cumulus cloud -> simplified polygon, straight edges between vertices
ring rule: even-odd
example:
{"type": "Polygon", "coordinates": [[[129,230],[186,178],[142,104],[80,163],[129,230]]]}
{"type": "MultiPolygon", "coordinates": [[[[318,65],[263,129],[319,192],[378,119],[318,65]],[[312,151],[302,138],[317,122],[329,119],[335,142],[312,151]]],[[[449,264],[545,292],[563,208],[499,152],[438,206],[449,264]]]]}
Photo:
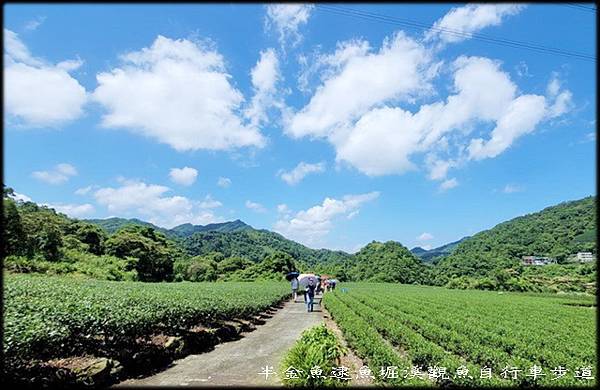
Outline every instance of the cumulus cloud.
{"type": "Polygon", "coordinates": [[[277,206],[277,210],[278,214],[282,217],[287,218],[291,215],[292,211],[286,204],[280,204],[278,205],[277,206]]]}
{"type": "Polygon", "coordinates": [[[133,132],[152,138],[169,145],[178,151],[206,149],[211,150],[226,150],[250,146],[261,147],[265,145],[265,139],[257,127],[246,123],[240,112],[244,97],[230,82],[231,76],[226,73],[224,57],[207,44],[184,39],[174,40],[159,35],[151,46],[121,56],[122,65],[109,71],[97,74],[98,86],[93,94],[93,99],[103,105],[107,112],[102,119],[102,126],[113,128],[125,128],[133,132]]]}
{"type": "Polygon", "coordinates": [[[266,208],[261,204],[250,200],[246,200],[245,205],[245,207],[251,210],[259,213],[263,213],[266,212],[266,208]]]}
{"type": "Polygon", "coordinates": [[[444,180],[440,185],[440,191],[444,191],[457,187],[459,183],[458,182],[455,178],[451,178],[451,179],[444,180]]]}
{"type": "Polygon", "coordinates": [[[141,181],[121,179],[120,187],[115,188],[109,187],[101,188],[94,192],[94,196],[98,204],[105,206],[110,213],[124,216],[141,218],[162,227],[169,228],[185,223],[199,224],[204,225],[209,223],[222,222],[223,218],[217,216],[210,210],[203,206],[207,205],[207,199],[199,202],[182,196],[167,194],[172,190],[165,186],[145,183],[141,181]]]}
{"type": "Polygon", "coordinates": [[[83,107],[87,100],[87,94],[85,89],[70,73],[80,67],[83,62],[79,60],[69,60],[54,64],[33,56],[25,45],[13,31],[4,28],[4,108],[9,116],[16,119],[19,124],[28,127],[56,127],[79,118],[83,113],[83,107]]]}
{"type": "Polygon", "coordinates": [[[55,166],[54,169],[47,171],[34,171],[31,176],[46,183],[54,185],[61,184],[67,182],[72,176],[76,176],[78,172],[75,167],[69,164],[65,163],[60,163],[55,166]]]}
{"type": "Polygon", "coordinates": [[[433,239],[434,237],[433,235],[427,232],[424,232],[416,238],[419,241],[427,241],[433,239]]]}
{"type": "Polygon", "coordinates": [[[221,202],[212,198],[211,195],[206,195],[205,199],[199,203],[199,207],[203,209],[210,209],[217,208],[222,206],[221,202]]]}
{"type": "Polygon", "coordinates": [[[258,126],[269,122],[268,112],[270,108],[274,107],[283,108],[283,101],[278,97],[277,88],[277,83],[280,78],[279,65],[279,61],[275,52],[272,48],[262,52],[259,60],[251,72],[251,79],[254,91],[254,95],[251,101],[250,107],[245,111],[245,116],[249,118],[252,125],[258,126]]]}
{"type": "Polygon", "coordinates": [[[307,23],[307,22],[315,5],[303,4],[272,4],[267,6],[267,18],[266,20],[267,26],[272,27],[278,32],[280,45],[284,48],[288,44],[295,46],[301,41],[302,37],[299,31],[300,26],[307,23]]]}
{"type": "Polygon", "coordinates": [[[169,176],[172,182],[182,185],[187,186],[192,184],[196,181],[198,173],[197,169],[191,168],[186,166],[182,168],[172,168],[170,171],[169,176]]]}
{"type": "Polygon", "coordinates": [[[506,17],[518,14],[526,6],[519,4],[468,4],[461,7],[456,7],[434,23],[433,27],[425,33],[425,39],[428,41],[436,39],[442,42],[449,43],[459,42],[470,38],[470,34],[475,33],[487,27],[500,25],[506,17]]]}
{"type": "Polygon", "coordinates": [[[571,92],[563,89],[558,81],[551,80],[546,96],[522,93],[499,62],[488,58],[461,56],[447,64],[436,61],[433,49],[406,37],[403,33],[397,33],[385,41],[380,50],[374,51],[366,41],[351,41],[340,43],[333,54],[317,56],[316,67],[322,75],[320,84],[305,106],[290,116],[286,122],[285,132],[292,137],[305,137],[325,139],[335,148],[337,162],[349,165],[370,176],[397,174],[425,168],[429,179],[445,181],[440,188],[448,190],[459,183],[454,179],[446,180],[449,171],[466,165],[469,161],[495,157],[509,148],[519,138],[534,131],[541,122],[565,113],[570,109],[571,92]],[[433,88],[433,80],[442,73],[451,75],[452,83],[449,92],[433,88]],[[446,98],[430,99],[445,94],[446,98]]]}
{"type": "Polygon", "coordinates": [[[338,131],[348,123],[366,112],[374,106],[393,99],[410,98],[430,89],[428,81],[432,74],[428,71],[429,59],[427,51],[417,43],[402,33],[398,33],[390,39],[386,39],[380,49],[374,52],[366,41],[352,41],[340,43],[335,53],[320,60],[323,65],[323,72],[325,78],[307,105],[290,117],[285,130],[290,135],[294,137],[310,136],[315,137],[327,137],[338,131]]]}
{"type": "Polygon", "coordinates": [[[69,204],[61,203],[51,204],[45,203],[41,204],[54,209],[58,212],[65,214],[70,217],[75,218],[82,218],[91,216],[95,211],[94,206],[88,203],[84,204],[69,204]]]}
{"type": "Polygon", "coordinates": [[[473,139],[468,147],[469,153],[469,157],[476,160],[495,157],[501,153],[511,145],[516,138],[533,131],[545,114],[545,97],[536,95],[521,96],[512,101],[504,114],[498,121],[493,131],[489,140],[485,141],[481,138],[473,139]]]}
{"type": "Polygon", "coordinates": [[[283,181],[290,185],[294,185],[300,182],[303,178],[312,173],[319,173],[325,171],[325,162],[314,163],[310,163],[300,162],[295,168],[288,172],[284,171],[280,171],[279,175],[283,181]]]}
{"type": "Polygon", "coordinates": [[[325,198],[322,204],[314,206],[306,210],[300,211],[293,215],[289,214],[282,216],[274,225],[274,230],[287,237],[309,246],[321,245],[325,236],[332,230],[334,221],[338,217],[345,216],[347,217],[354,212],[358,211],[363,204],[374,200],[379,197],[379,192],[371,192],[369,193],[354,195],[346,195],[341,199],[325,198]]]}
{"type": "Polygon", "coordinates": [[[225,188],[229,187],[232,183],[231,179],[230,179],[226,177],[219,177],[217,181],[217,185],[220,187],[225,188]]]}

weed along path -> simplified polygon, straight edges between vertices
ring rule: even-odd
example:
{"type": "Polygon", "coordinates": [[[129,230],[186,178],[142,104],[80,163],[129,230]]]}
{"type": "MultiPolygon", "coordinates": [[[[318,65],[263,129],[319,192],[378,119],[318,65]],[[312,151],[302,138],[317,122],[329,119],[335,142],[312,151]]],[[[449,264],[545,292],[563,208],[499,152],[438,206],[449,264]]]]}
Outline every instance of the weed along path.
{"type": "Polygon", "coordinates": [[[160,373],[141,379],[130,379],[119,383],[114,387],[129,386],[226,386],[247,385],[258,386],[281,385],[281,379],[279,375],[279,366],[285,354],[299,338],[304,330],[319,324],[323,322],[323,313],[319,305],[315,305],[315,312],[308,313],[303,302],[294,303],[289,301],[262,325],[258,325],[254,331],[243,333],[241,339],[216,345],[212,351],[186,357],[176,361],[168,368],[160,373]],[[267,365],[277,374],[265,375],[260,375],[267,365]]]}

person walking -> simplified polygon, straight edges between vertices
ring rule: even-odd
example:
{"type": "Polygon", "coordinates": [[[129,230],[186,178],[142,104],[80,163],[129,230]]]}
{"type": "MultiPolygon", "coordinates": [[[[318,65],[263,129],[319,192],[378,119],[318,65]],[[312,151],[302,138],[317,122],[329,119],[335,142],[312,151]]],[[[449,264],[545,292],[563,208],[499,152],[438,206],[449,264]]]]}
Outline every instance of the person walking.
{"type": "Polygon", "coordinates": [[[298,280],[295,276],[291,281],[291,285],[293,300],[296,301],[299,284],[298,280]]]}
{"type": "Polygon", "coordinates": [[[306,288],[307,306],[307,312],[312,312],[313,310],[314,299],[316,286],[314,280],[310,279],[306,288]]]}

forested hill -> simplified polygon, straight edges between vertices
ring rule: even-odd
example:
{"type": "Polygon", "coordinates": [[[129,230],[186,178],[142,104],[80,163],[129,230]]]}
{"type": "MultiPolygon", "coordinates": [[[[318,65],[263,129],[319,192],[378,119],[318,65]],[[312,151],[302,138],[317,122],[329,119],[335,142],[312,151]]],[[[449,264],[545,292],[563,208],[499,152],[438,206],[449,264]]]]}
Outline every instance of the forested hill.
{"type": "Polygon", "coordinates": [[[123,218],[113,217],[105,219],[89,219],[85,221],[102,227],[107,233],[111,234],[123,227],[127,225],[134,225],[152,228],[163,233],[168,237],[173,238],[183,238],[198,232],[214,231],[217,232],[232,232],[252,229],[252,227],[239,220],[221,223],[216,223],[205,225],[195,225],[188,223],[177,226],[171,229],[162,228],[151,223],[134,218],[129,219],[123,218]]]}
{"type": "Polygon", "coordinates": [[[425,262],[435,262],[439,258],[446,255],[452,253],[459,243],[467,239],[469,237],[463,237],[462,239],[443,245],[439,247],[428,250],[418,247],[412,248],[410,251],[415,255],[425,262]]]}
{"type": "Polygon", "coordinates": [[[580,200],[561,203],[538,212],[518,217],[500,224],[489,230],[483,231],[461,242],[449,256],[442,258],[436,266],[438,274],[444,274],[449,277],[458,276],[484,276],[495,270],[510,268],[519,264],[521,256],[528,255],[547,256],[556,258],[560,262],[564,262],[573,254],[579,251],[589,251],[596,252],[596,196],[591,196],[580,200]]]}
{"type": "Polygon", "coordinates": [[[129,219],[116,217],[110,217],[112,218],[100,219],[84,219],[83,221],[97,225],[104,229],[107,233],[111,234],[115,232],[124,226],[129,225],[135,225],[145,227],[150,227],[158,231],[165,233],[168,229],[163,228],[155,225],[151,223],[134,218],[129,219]]]}
{"type": "Polygon", "coordinates": [[[384,243],[373,241],[367,245],[354,255],[353,263],[351,267],[347,272],[350,279],[357,280],[369,280],[381,282],[420,283],[425,282],[426,271],[424,266],[418,257],[417,257],[401,244],[394,241],[388,241],[384,243]]]}
{"type": "Polygon", "coordinates": [[[183,224],[170,229],[166,229],[138,219],[112,218],[105,219],[91,219],[85,221],[98,225],[111,234],[127,225],[136,225],[146,227],[151,227],[168,237],[177,241],[181,247],[191,256],[202,256],[217,252],[222,254],[226,258],[234,257],[248,260],[257,263],[277,251],[286,252],[295,259],[306,265],[311,267],[319,265],[318,269],[323,272],[334,272],[343,263],[352,257],[347,252],[324,249],[313,249],[288,239],[277,233],[266,230],[258,230],[238,219],[234,221],[204,225],[183,224]]]}
{"type": "Polygon", "coordinates": [[[312,249],[288,239],[277,233],[266,230],[256,230],[251,228],[231,232],[209,231],[196,233],[181,240],[181,244],[188,254],[193,256],[204,255],[214,252],[220,252],[226,257],[238,257],[247,259],[254,262],[259,262],[268,255],[276,251],[282,251],[288,253],[294,258],[301,261],[310,266],[319,264],[333,265],[347,261],[352,255],[342,251],[335,251],[324,249],[312,249]]]}

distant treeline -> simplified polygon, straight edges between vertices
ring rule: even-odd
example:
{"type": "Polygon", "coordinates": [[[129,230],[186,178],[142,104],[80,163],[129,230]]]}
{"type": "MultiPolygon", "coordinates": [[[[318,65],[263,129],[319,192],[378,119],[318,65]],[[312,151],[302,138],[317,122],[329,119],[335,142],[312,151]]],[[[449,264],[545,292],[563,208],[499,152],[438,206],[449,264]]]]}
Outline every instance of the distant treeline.
{"type": "Polygon", "coordinates": [[[182,225],[172,229],[163,229],[146,222],[116,218],[90,221],[72,219],[50,208],[33,203],[14,200],[14,190],[4,187],[3,255],[5,269],[12,272],[81,275],[98,279],[155,281],[284,280],[285,273],[294,270],[332,275],[343,281],[365,281],[436,285],[449,287],[520,291],[595,291],[595,264],[568,264],[570,255],[579,251],[596,251],[595,196],[560,204],[535,213],[513,219],[461,241],[448,255],[435,259],[434,264],[424,263],[399,242],[372,242],[355,254],[323,249],[314,250],[268,230],[256,230],[240,221],[204,226],[182,225]],[[556,258],[559,264],[539,267],[524,267],[520,260],[523,255],[542,255],[556,258]]]}

